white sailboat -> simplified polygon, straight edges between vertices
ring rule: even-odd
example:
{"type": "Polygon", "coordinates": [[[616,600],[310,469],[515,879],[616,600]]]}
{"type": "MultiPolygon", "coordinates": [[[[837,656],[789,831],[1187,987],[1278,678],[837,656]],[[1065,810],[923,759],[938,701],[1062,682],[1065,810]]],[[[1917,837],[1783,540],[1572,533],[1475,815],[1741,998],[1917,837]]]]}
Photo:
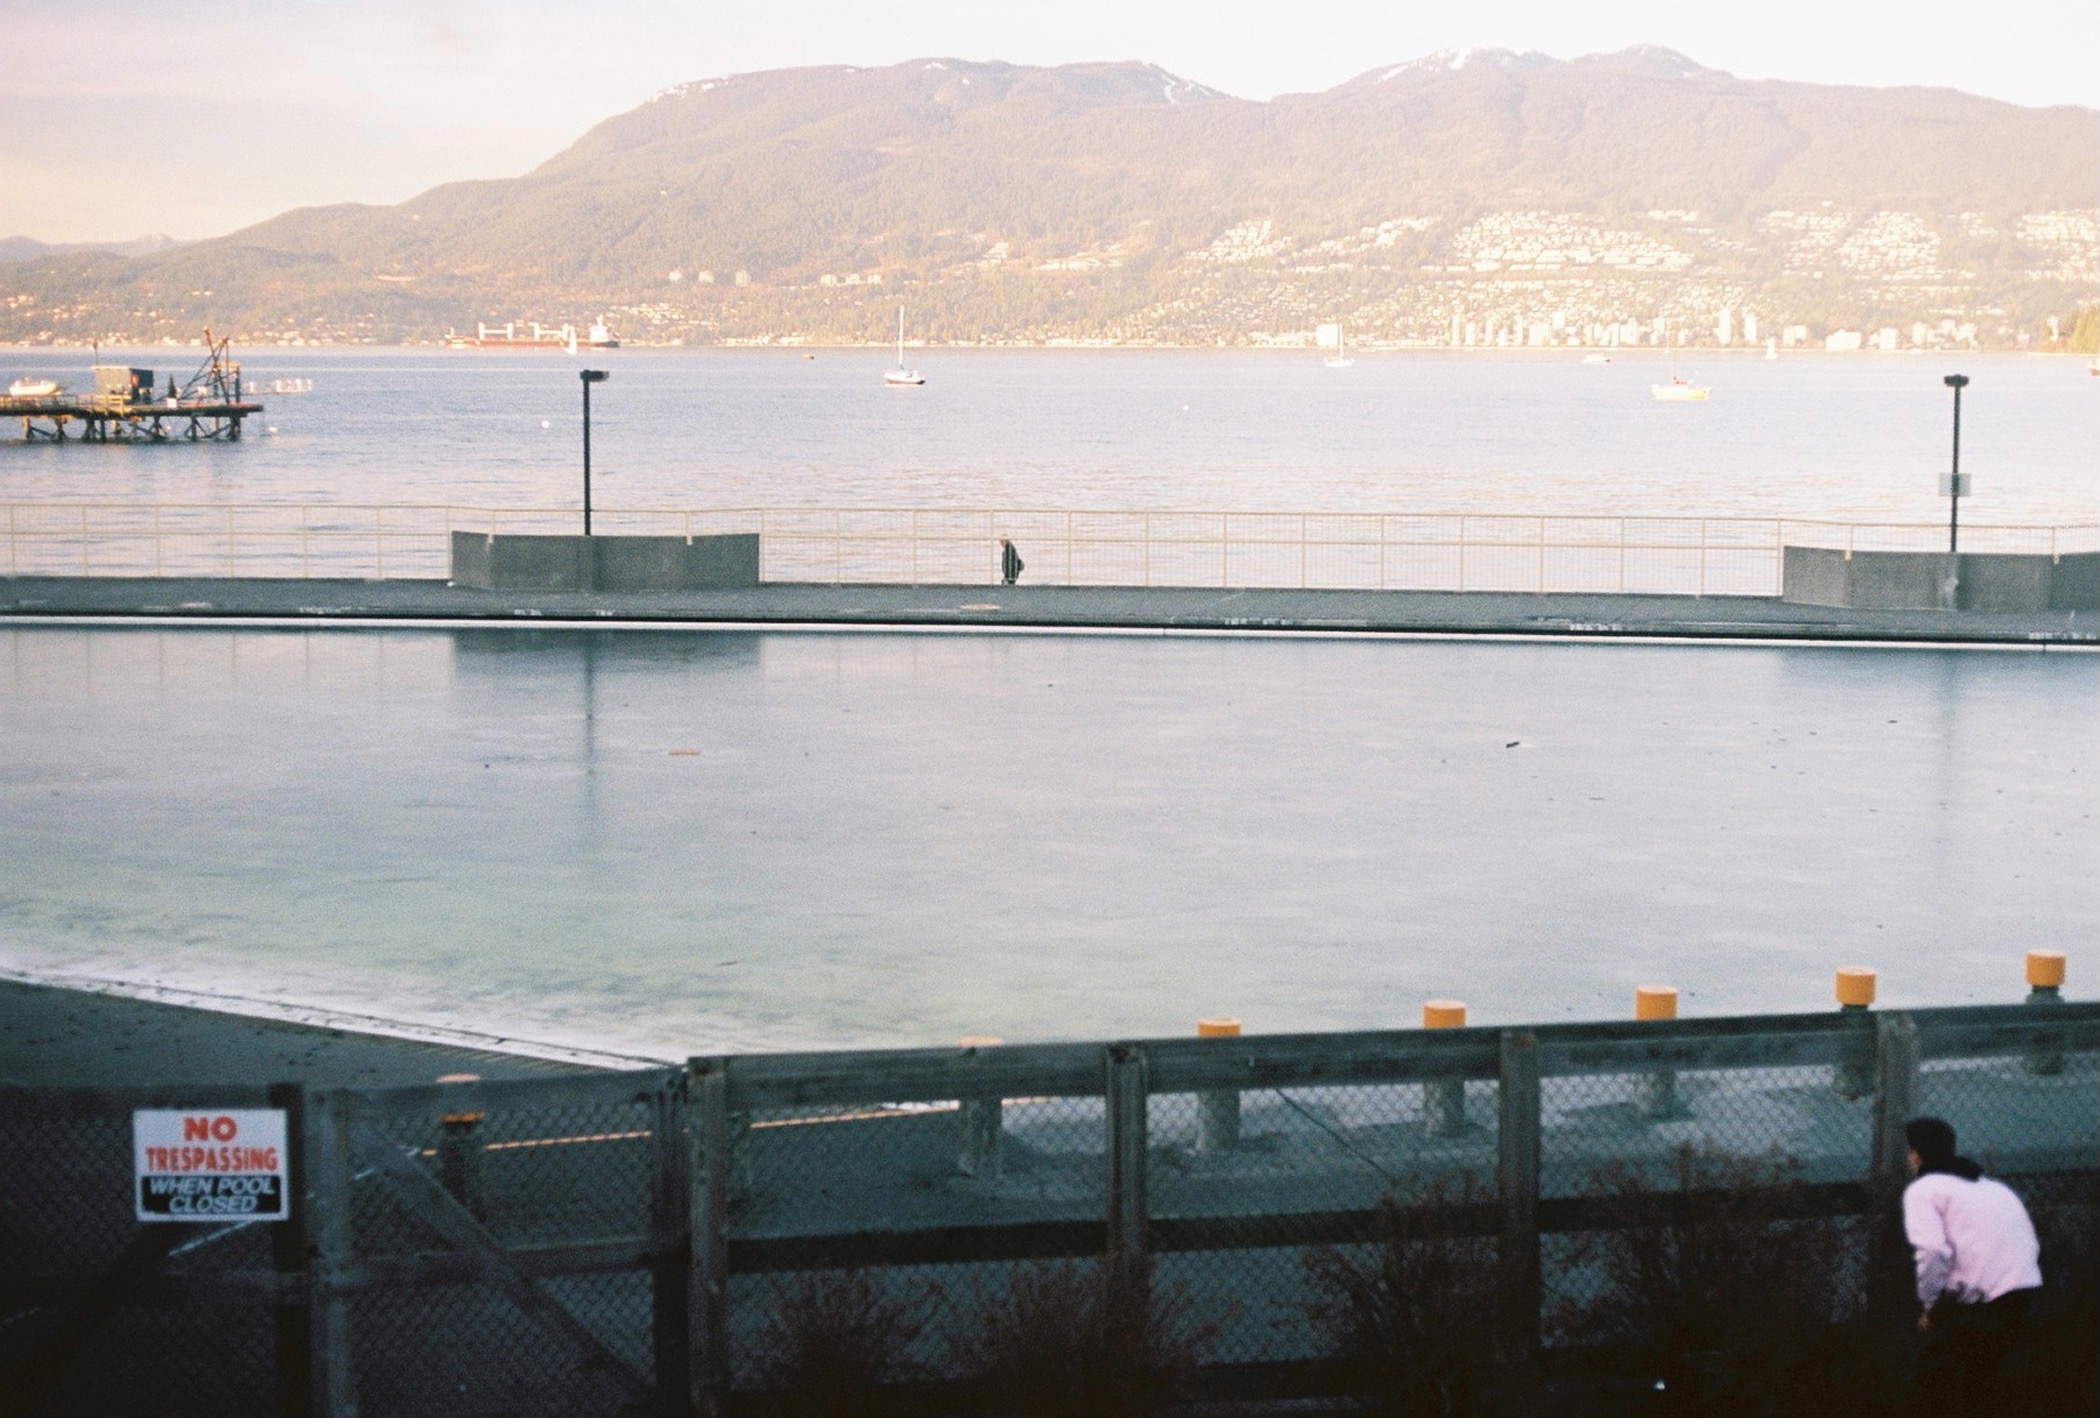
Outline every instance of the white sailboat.
{"type": "Polygon", "coordinates": [[[1346,333],[1344,328],[1337,326],[1337,346],[1336,353],[1325,360],[1326,368],[1347,368],[1353,365],[1353,360],[1349,357],[1346,347],[1346,333]]]}
{"type": "Polygon", "coordinates": [[[1776,337],[1768,337],[1764,358],[1769,361],[1774,361],[1778,358],[1776,337]]]}
{"type": "Polygon", "coordinates": [[[900,305],[898,313],[898,326],[896,364],[884,373],[884,384],[891,386],[922,386],[926,381],[919,372],[904,365],[904,308],[900,305]]]}
{"type": "MultiPolygon", "coordinates": [[[[1671,378],[1669,384],[1651,384],[1651,395],[1656,401],[1677,402],[1707,401],[1710,393],[1709,387],[1679,375],[1676,370],[1674,350],[1672,346],[1671,365],[1671,378]]],[[[1664,338],[1668,342],[1668,333],[1665,327],[1664,338]]]]}

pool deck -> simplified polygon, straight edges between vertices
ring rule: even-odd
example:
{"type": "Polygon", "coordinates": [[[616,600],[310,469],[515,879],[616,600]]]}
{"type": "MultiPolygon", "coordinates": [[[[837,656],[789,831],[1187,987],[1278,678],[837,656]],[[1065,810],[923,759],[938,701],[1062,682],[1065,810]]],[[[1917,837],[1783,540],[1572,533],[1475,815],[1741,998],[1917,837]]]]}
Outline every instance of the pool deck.
{"type": "Polygon", "coordinates": [[[76,578],[0,576],[0,617],[33,621],[129,620],[402,623],[433,621],[759,626],[1313,633],[1896,643],[2100,648],[2100,613],[2069,611],[2026,613],[1859,610],[1800,605],[1769,597],[1327,590],[771,583],[759,587],[663,593],[473,591],[436,580],[300,580],[245,578],[76,578]]]}
{"type": "Polygon", "coordinates": [[[583,1060],[539,1057],[518,1040],[414,1037],[382,1021],[333,1018],[320,1009],[301,1011],[307,1019],[262,1016],[198,1001],[182,1005],[144,998],[84,980],[73,987],[0,978],[0,1088],[200,1084],[290,1080],[322,1087],[381,1087],[431,1083],[442,1074],[468,1072],[493,1080],[569,1073],[592,1066],[583,1060]]]}

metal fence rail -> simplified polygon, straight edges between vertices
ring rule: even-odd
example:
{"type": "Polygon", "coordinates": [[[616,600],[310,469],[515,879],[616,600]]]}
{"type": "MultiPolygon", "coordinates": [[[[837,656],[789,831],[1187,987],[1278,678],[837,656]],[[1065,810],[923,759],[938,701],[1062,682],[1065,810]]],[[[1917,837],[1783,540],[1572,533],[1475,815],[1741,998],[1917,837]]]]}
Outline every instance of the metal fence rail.
{"type": "MultiPolygon", "coordinates": [[[[985,584],[998,581],[1001,538],[1021,548],[1029,583],[1094,586],[1241,587],[1771,596],[1780,594],[1784,546],[1929,552],[1945,545],[1944,526],[1779,519],[1613,516],[848,508],[760,509],[598,508],[593,529],[607,535],[760,534],[763,580],[800,583],[985,584]]],[[[577,532],[576,510],[424,505],[256,504],[136,504],[79,502],[6,504],[6,574],[80,576],[234,576],[284,578],[445,578],[453,529],[505,534],[577,532]]],[[[2100,550],[2100,525],[1963,527],[1966,551],[2060,555],[2100,550]]]]}
{"type": "Polygon", "coordinates": [[[1389,1254],[1395,1222],[1435,1221],[1457,1278],[1437,1303],[1490,1336],[1505,1383],[1530,1383],[1550,1356],[1629,1323],[1610,1303],[1629,1240],[1748,1196],[1765,1197],[1757,1226],[1821,1227],[1819,1246],[1853,1256],[1854,1294],[1905,1283],[1884,1223],[1904,1174],[1901,1122],[1925,1110],[1953,1121],[1968,1152],[2027,1193],[2046,1232],[2058,1212],[2089,1228],[2100,1194],[2100,1004],[2042,1003],[1923,1011],[696,1059],[685,1069],[376,1091],[268,1092],[292,1113],[300,1149],[293,1222],[240,1229],[135,1225],[126,1195],[128,1109],[150,1102],[229,1105],[264,1097],[252,1089],[0,1091],[0,1140],[16,1163],[9,1206],[0,1211],[0,1383],[21,1407],[105,1413],[765,1412],[785,1355],[842,1322],[888,1316],[896,1361],[922,1386],[964,1381],[984,1325],[1046,1277],[1118,1266],[1181,1323],[1199,1378],[1218,1392],[1310,1393],[1335,1384],[1331,1278],[1389,1254]]]}

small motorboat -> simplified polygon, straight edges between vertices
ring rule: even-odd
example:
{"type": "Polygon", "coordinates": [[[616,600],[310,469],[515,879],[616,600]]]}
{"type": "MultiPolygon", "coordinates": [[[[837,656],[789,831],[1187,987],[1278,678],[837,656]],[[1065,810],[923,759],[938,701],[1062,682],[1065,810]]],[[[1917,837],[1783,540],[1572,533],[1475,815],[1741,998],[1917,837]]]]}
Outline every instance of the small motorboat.
{"type": "Polygon", "coordinates": [[[1710,388],[1681,376],[1673,375],[1669,384],[1651,384],[1651,395],[1657,401],[1704,401],[1709,398],[1710,388]]]}
{"type": "Polygon", "coordinates": [[[63,386],[53,379],[24,377],[14,380],[8,387],[8,396],[16,398],[49,398],[60,394],[63,386]]]}

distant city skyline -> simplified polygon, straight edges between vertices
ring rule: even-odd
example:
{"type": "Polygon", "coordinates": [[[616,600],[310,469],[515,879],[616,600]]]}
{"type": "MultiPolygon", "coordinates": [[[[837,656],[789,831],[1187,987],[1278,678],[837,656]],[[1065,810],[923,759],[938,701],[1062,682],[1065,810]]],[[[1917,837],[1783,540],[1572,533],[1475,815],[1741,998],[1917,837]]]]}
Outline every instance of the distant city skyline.
{"type": "Polygon", "coordinates": [[[1649,0],[1571,8],[1529,1],[1469,8],[1336,2],[1314,15],[1236,0],[985,4],[930,0],[899,8],[816,0],[751,7],[657,0],[579,7],[543,0],[383,0],[353,8],[226,0],[205,12],[124,1],[89,11],[0,0],[0,133],[0,233],[54,242],[119,241],[162,232],[188,240],[221,234],[302,205],[397,202],[444,182],[518,175],[556,153],[593,125],[676,83],[726,73],[815,64],[882,65],[930,55],[1041,64],[1138,58],[1245,99],[1328,89],[1372,68],[1458,47],[1534,49],[1563,59],[1654,43],[1740,77],[1834,84],[1945,86],[2025,105],[2100,104],[2100,7],[2087,0],[2011,0],[1984,11],[1943,0],[1839,6],[1772,0],[1747,20],[1731,13],[1649,0]]]}

